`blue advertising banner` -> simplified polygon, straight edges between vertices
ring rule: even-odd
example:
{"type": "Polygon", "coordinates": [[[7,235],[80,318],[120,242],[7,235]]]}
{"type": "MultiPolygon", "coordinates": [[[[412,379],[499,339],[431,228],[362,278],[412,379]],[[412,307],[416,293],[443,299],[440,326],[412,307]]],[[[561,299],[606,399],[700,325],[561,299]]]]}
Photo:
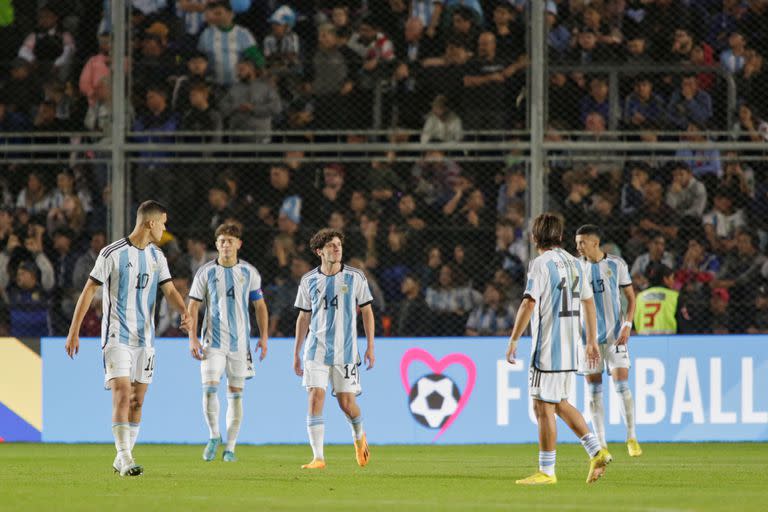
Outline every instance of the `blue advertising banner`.
{"type": "MultiPolygon", "coordinates": [[[[436,338],[432,339],[378,339],[375,368],[370,371],[360,369],[363,392],[359,399],[369,440],[374,444],[399,443],[511,443],[536,442],[537,434],[527,390],[530,339],[521,340],[517,365],[504,361],[506,338],[436,338]]],[[[761,336],[700,336],[646,337],[632,337],[630,383],[635,401],[638,436],[641,441],[765,441],[768,437],[768,338],[761,336]]],[[[49,338],[42,341],[43,373],[43,442],[111,442],[111,394],[103,389],[103,362],[98,340],[82,341],[80,353],[73,362],[64,353],[64,338],[49,338]]],[[[201,409],[201,381],[199,363],[190,357],[186,340],[166,339],[157,341],[157,365],[153,382],[146,397],[140,442],[203,443],[208,435],[201,409]]],[[[245,384],[245,418],[239,440],[244,443],[306,443],[306,393],[292,369],[293,340],[271,339],[267,360],[256,364],[256,376],[245,384]]],[[[623,442],[625,435],[617,396],[609,378],[605,378],[607,440],[623,442]]],[[[329,391],[325,408],[327,443],[349,443],[349,428],[329,391]]],[[[582,412],[586,410],[584,378],[575,376],[571,400],[582,412]]],[[[576,441],[561,422],[561,442],[576,441]]],[[[220,387],[223,425],[226,405],[224,382],[220,387]]]]}

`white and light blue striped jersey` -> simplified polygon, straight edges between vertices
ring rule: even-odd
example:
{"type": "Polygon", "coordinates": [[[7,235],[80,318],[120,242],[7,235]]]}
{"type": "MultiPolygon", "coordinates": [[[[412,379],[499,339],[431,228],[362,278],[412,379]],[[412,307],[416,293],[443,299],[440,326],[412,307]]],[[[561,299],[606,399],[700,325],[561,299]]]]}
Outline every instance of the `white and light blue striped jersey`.
{"type": "MultiPolygon", "coordinates": [[[[183,21],[185,28],[185,32],[190,35],[195,36],[199,34],[205,25],[204,12],[185,12],[181,7],[181,0],[176,0],[175,13],[183,21]]],[[[193,0],[193,3],[203,6],[206,4],[206,0],[193,0]]]]}
{"type": "Polygon", "coordinates": [[[204,346],[234,352],[250,353],[250,328],[249,303],[263,298],[261,287],[261,276],[254,266],[240,259],[233,267],[226,267],[213,260],[202,266],[195,275],[190,291],[190,299],[205,303],[205,313],[202,329],[202,339],[204,346]]]}
{"type": "Polygon", "coordinates": [[[294,307],[311,313],[310,327],[304,351],[304,360],[322,363],[329,365],[356,364],[360,361],[357,343],[357,308],[372,303],[373,300],[366,277],[361,270],[343,264],[341,270],[333,275],[326,275],[321,272],[319,267],[305,274],[301,279],[294,307]]]}
{"type": "Polygon", "coordinates": [[[256,41],[248,29],[235,24],[231,29],[226,31],[214,26],[209,26],[201,33],[198,45],[198,50],[206,53],[209,58],[209,62],[214,73],[216,84],[228,86],[237,81],[237,74],[236,70],[238,61],[242,53],[247,49],[256,45],[256,41]]]}
{"type": "MultiPolygon", "coordinates": [[[[614,344],[618,338],[622,326],[621,301],[620,289],[632,284],[627,264],[622,258],[606,254],[604,258],[596,263],[591,263],[584,258],[580,259],[584,265],[590,268],[592,289],[596,308],[597,328],[597,339],[599,344],[614,344]]],[[[582,339],[582,343],[586,344],[586,339],[582,339]]]]}
{"type": "Polygon", "coordinates": [[[545,252],[533,260],[530,265],[524,296],[533,299],[537,304],[532,319],[532,340],[531,365],[539,371],[550,372],[576,371],[578,367],[577,354],[577,345],[581,338],[581,300],[592,298],[593,294],[590,282],[589,268],[582,265],[579,260],[560,248],[554,248],[545,252]]]}
{"type": "Polygon", "coordinates": [[[102,286],[103,305],[102,334],[102,346],[112,343],[120,343],[138,347],[153,346],[155,334],[154,313],[158,286],[172,279],[165,256],[157,246],[150,244],[143,249],[135,247],[128,238],[123,238],[102,249],[90,274],[91,279],[102,286]]]}

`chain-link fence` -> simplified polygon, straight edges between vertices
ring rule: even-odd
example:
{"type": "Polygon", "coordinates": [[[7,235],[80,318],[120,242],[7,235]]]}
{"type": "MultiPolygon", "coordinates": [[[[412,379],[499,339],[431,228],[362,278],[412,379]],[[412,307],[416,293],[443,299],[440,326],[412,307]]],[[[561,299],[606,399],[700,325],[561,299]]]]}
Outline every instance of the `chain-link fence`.
{"type": "MultiPolygon", "coordinates": [[[[636,289],[648,287],[645,268],[657,260],[673,268],[682,303],[680,332],[768,331],[765,252],[768,241],[765,154],[768,104],[763,56],[768,53],[768,2],[656,1],[397,0],[277,1],[162,0],[134,2],[122,13],[103,0],[53,0],[0,3],[0,134],[2,206],[0,213],[0,331],[17,335],[64,334],[83,279],[104,242],[128,234],[138,202],[156,198],[170,207],[169,230],[162,244],[183,293],[199,265],[211,257],[213,230],[225,219],[241,223],[245,231],[244,257],[261,271],[272,317],[271,335],[293,335],[293,303],[298,276],[318,263],[305,247],[317,227],[334,226],[346,232],[346,261],[365,269],[376,299],[380,335],[508,334],[530,255],[527,224],[540,205],[563,213],[567,228],[566,245],[573,250],[574,229],[586,222],[603,227],[607,252],[621,254],[629,264],[636,289]],[[534,9],[546,25],[539,59],[535,50],[534,9]],[[542,76],[543,88],[531,87],[542,76]]],[[[160,306],[159,334],[176,334],[175,320],[160,306]]],[[[99,334],[99,304],[90,310],[87,334],[99,334]]]]}

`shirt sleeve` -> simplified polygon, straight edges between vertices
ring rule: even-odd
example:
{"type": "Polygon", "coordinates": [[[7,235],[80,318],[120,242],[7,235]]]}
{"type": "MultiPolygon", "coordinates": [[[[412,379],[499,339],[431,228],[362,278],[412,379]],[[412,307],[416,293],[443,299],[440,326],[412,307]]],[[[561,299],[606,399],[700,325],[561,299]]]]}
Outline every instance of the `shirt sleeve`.
{"type": "Polygon", "coordinates": [[[200,269],[196,274],[193,280],[190,290],[189,295],[190,299],[195,300],[199,302],[203,301],[207,294],[207,273],[200,269]]]}
{"type": "Polygon", "coordinates": [[[354,287],[355,285],[355,295],[357,303],[360,307],[373,303],[373,299],[367,279],[363,276],[359,276],[355,276],[354,287]]]}
{"type": "Polygon", "coordinates": [[[262,280],[260,274],[257,270],[253,269],[250,276],[249,291],[249,301],[255,301],[263,299],[262,286],[262,280]]]}
{"type": "Polygon", "coordinates": [[[311,312],[311,303],[308,286],[308,279],[304,277],[301,281],[298,288],[296,300],[295,299],[294,307],[303,311],[311,312]]]}
{"type": "Polygon", "coordinates": [[[631,277],[629,273],[627,264],[624,260],[620,260],[618,266],[618,275],[617,277],[619,286],[622,287],[630,286],[632,283],[631,277]]]}
{"type": "Polygon", "coordinates": [[[541,268],[537,261],[534,260],[530,265],[527,277],[526,287],[523,296],[531,299],[535,301],[539,301],[543,289],[542,284],[544,276],[542,275],[541,268]]]}
{"type": "Polygon", "coordinates": [[[167,282],[172,280],[172,277],[169,268],[167,260],[163,252],[158,249],[157,252],[158,258],[157,262],[158,266],[157,270],[159,274],[158,280],[158,284],[161,285],[167,282]]]}
{"type": "Polygon", "coordinates": [[[91,280],[96,281],[99,285],[103,285],[109,277],[109,262],[107,258],[105,258],[102,251],[99,255],[89,276],[91,280]]]}
{"type": "Polygon", "coordinates": [[[578,262],[581,268],[581,278],[579,282],[579,291],[581,300],[585,300],[592,299],[593,297],[591,266],[582,262],[578,262]]]}

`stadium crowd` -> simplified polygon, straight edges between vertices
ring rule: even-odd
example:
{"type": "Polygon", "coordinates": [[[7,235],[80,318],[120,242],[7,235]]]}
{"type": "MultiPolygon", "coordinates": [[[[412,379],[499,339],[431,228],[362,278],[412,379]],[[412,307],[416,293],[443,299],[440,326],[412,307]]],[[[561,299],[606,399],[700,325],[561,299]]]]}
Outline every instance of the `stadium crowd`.
{"type": "MultiPolygon", "coordinates": [[[[550,73],[547,137],[551,140],[614,141],[681,141],[677,152],[606,152],[594,163],[573,160],[567,152],[550,156],[549,167],[550,204],[565,216],[572,250],[574,229],[587,222],[604,226],[606,249],[627,259],[637,290],[648,286],[645,268],[660,261],[674,270],[683,308],[679,332],[768,332],[768,183],[763,162],[743,159],[744,154],[686,149],[686,141],[705,142],[711,129],[727,131],[734,140],[766,141],[768,102],[763,56],[768,54],[768,0],[660,0],[550,1],[546,2],[550,64],[613,65],[621,69],[619,109],[610,105],[608,76],[575,71],[550,73]],[[738,102],[735,126],[727,126],[726,76],[735,81],[738,102]],[[631,72],[633,66],[663,64],[680,68],[673,72],[631,72]],[[688,65],[712,67],[712,73],[685,70],[688,65]],[[626,134],[605,133],[614,124],[626,134]]],[[[127,63],[132,81],[128,106],[132,141],[143,142],[269,142],[281,129],[308,133],[295,141],[312,143],[314,130],[360,130],[374,127],[376,105],[389,127],[414,130],[402,140],[449,142],[464,140],[477,130],[525,129],[526,0],[309,1],[133,0],[130,16],[131,52],[127,63]]],[[[157,199],[171,206],[170,229],[163,242],[179,291],[188,290],[194,272],[211,257],[212,231],[226,219],[245,227],[244,258],[261,270],[272,318],[271,335],[293,336],[295,292],[300,276],[318,263],[306,248],[310,232],[325,224],[344,231],[346,261],[365,270],[374,293],[382,333],[392,335],[507,335],[513,321],[528,260],[525,155],[509,154],[492,164],[430,148],[415,163],[403,161],[396,152],[375,155],[367,162],[310,163],[302,151],[289,152],[272,165],[176,164],[153,152],[133,168],[133,200],[157,199]]],[[[26,336],[65,333],[75,301],[105,240],[110,190],[105,165],[97,163],[67,166],[0,164],[0,332],[26,336]]],[[[109,1],[50,0],[35,2],[0,2],[0,143],[71,142],[68,131],[87,131],[95,141],[108,137],[111,114],[109,1]]],[[[96,301],[83,326],[85,336],[99,333],[101,306],[96,301]]],[[[173,336],[178,324],[162,302],[158,333],[173,336]]],[[[366,135],[345,135],[349,143],[366,143],[366,135]]]]}

